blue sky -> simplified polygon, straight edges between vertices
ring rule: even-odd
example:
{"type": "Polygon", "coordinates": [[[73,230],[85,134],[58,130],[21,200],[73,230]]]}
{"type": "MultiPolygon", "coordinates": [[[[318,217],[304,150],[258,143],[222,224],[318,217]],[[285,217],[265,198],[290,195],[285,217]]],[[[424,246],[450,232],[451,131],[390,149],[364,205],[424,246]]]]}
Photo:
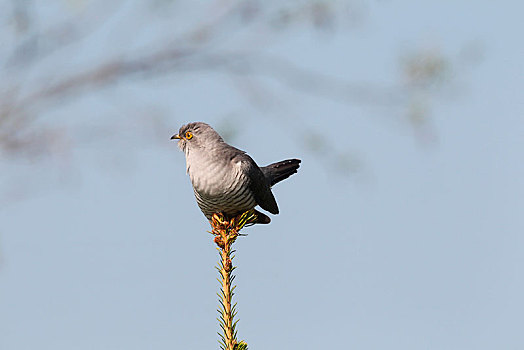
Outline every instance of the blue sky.
{"type": "MultiPolygon", "coordinates": [[[[285,57],[305,68],[352,82],[371,82],[375,86],[394,86],[399,79],[398,59],[405,52],[421,48],[437,51],[451,62],[446,82],[432,93],[410,96],[428,105],[433,140],[425,144],[405,119],[406,107],[348,103],[294,91],[266,77],[260,77],[278,102],[263,109],[254,107],[226,74],[204,71],[175,74],[144,81],[135,80],[68,100],[44,112],[37,125],[58,125],[69,133],[70,150],[44,160],[0,158],[0,170],[13,175],[0,186],[4,196],[0,213],[0,348],[5,349],[208,349],[217,347],[216,253],[206,221],[196,206],[182,154],[169,138],[183,122],[204,120],[224,131],[235,130],[234,145],[247,151],[261,165],[292,157],[303,159],[299,173],[273,188],[282,214],[273,217],[271,225],[250,227],[236,245],[239,334],[254,349],[320,349],[334,347],[353,349],[521,349],[524,345],[522,326],[524,284],[523,280],[524,138],[524,61],[522,5],[517,2],[433,2],[385,1],[360,4],[364,17],[356,28],[342,28],[329,35],[299,26],[283,32],[266,44],[263,38],[246,48],[285,57]],[[346,152],[358,165],[358,172],[341,176],[331,158],[304,149],[304,130],[337,152],[346,152]],[[480,48],[481,59],[474,63],[463,59],[464,46],[480,48]]],[[[170,26],[169,16],[150,26],[137,2],[131,1],[82,44],[80,57],[61,56],[65,70],[98,61],[111,46],[115,51],[147,42],[170,26]],[[123,29],[137,26],[137,40],[123,29]]],[[[44,14],[51,23],[57,12],[40,10],[44,14]]]]}

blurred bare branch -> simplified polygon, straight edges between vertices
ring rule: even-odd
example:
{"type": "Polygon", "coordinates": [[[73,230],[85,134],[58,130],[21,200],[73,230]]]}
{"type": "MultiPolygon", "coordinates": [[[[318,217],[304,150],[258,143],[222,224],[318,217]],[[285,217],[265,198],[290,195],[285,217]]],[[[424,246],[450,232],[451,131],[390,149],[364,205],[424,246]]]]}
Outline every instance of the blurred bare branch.
{"type": "MultiPolygon", "coordinates": [[[[48,131],[39,127],[39,145],[35,146],[32,135],[35,122],[60,102],[77,97],[133,79],[137,82],[170,74],[207,71],[226,75],[232,78],[232,88],[237,87],[253,105],[264,109],[266,98],[279,99],[263,82],[269,79],[294,92],[322,97],[353,105],[396,107],[408,106],[407,120],[416,129],[432,135],[431,124],[428,120],[428,104],[412,101],[428,101],[424,92],[444,81],[451,69],[450,60],[436,50],[411,53],[401,60],[403,82],[390,86],[378,86],[372,83],[352,83],[343,77],[335,78],[300,66],[300,62],[283,58],[265,51],[264,46],[248,49],[244,43],[263,38],[277,38],[275,33],[291,26],[305,23],[317,30],[333,29],[344,19],[355,22],[361,9],[353,1],[327,1],[311,0],[289,3],[274,1],[216,1],[209,4],[205,18],[163,38],[155,38],[134,51],[112,52],[86,66],[63,71],[58,67],[66,55],[74,54],[82,47],[84,39],[117,14],[121,9],[123,2],[116,2],[109,7],[92,6],[86,13],[76,14],[36,31],[37,12],[32,10],[33,2],[28,1],[13,1],[14,35],[19,39],[13,40],[0,57],[4,62],[2,72],[7,78],[0,83],[0,151],[30,153],[55,148],[51,145],[42,145],[42,135],[48,134],[47,140],[60,140],[59,132],[50,126],[48,131]],[[35,77],[27,78],[29,72],[38,72],[35,77]]],[[[178,2],[164,0],[149,3],[149,7],[160,13],[172,11],[178,15],[178,2]]],[[[352,165],[343,168],[356,168],[352,165]]]]}
{"type": "Polygon", "coordinates": [[[425,87],[441,83],[449,76],[450,62],[437,50],[421,50],[423,51],[410,53],[403,58],[402,62],[403,74],[407,80],[408,84],[418,87],[425,87]]]}
{"type": "MultiPolygon", "coordinates": [[[[159,48],[146,50],[147,54],[135,55],[118,54],[117,58],[109,58],[79,72],[61,74],[59,70],[40,72],[46,77],[28,87],[24,82],[23,73],[38,68],[41,60],[87,36],[94,28],[81,19],[95,17],[91,14],[83,17],[74,16],[40,31],[28,30],[32,25],[30,16],[32,3],[27,1],[13,3],[13,16],[16,22],[17,32],[25,32],[24,38],[15,41],[6,57],[4,71],[12,76],[0,89],[0,148],[9,151],[27,151],[30,146],[27,130],[42,112],[52,107],[56,102],[115,84],[125,79],[134,78],[146,79],[179,72],[198,71],[215,71],[234,76],[266,76],[277,80],[284,85],[307,94],[320,95],[344,101],[360,103],[392,103],[399,95],[393,89],[381,91],[374,87],[356,86],[301,68],[294,62],[260,52],[255,52],[221,47],[233,33],[250,31],[259,26],[273,28],[277,17],[280,27],[302,22],[307,18],[315,27],[324,28],[335,20],[341,3],[325,1],[309,1],[292,4],[282,4],[275,2],[264,3],[252,0],[246,1],[217,2],[211,6],[216,9],[207,20],[161,43],[159,48]]],[[[94,22],[100,25],[118,11],[118,7],[106,10],[102,19],[94,22]]],[[[167,6],[170,2],[156,2],[155,6],[167,6]]],[[[343,4],[346,11],[349,5],[343,4]]]]}

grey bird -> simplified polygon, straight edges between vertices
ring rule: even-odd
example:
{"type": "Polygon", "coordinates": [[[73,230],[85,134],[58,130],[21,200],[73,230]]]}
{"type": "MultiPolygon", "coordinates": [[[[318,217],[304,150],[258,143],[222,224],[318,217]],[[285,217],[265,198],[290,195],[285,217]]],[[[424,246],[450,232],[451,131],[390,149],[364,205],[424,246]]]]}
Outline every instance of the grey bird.
{"type": "MultiPolygon", "coordinates": [[[[177,134],[170,138],[178,140],[178,146],[185,154],[187,172],[191,180],[197,203],[201,210],[209,221],[214,213],[221,213],[230,218],[258,206],[273,214],[279,214],[279,209],[270,187],[287,178],[296,172],[300,165],[301,159],[290,159],[271,164],[260,168],[251,157],[244,152],[226,143],[218,133],[208,124],[201,122],[194,122],[182,126],[177,134]]],[[[266,215],[255,209],[258,218],[256,223],[267,224],[272,220],[266,215]]]]}

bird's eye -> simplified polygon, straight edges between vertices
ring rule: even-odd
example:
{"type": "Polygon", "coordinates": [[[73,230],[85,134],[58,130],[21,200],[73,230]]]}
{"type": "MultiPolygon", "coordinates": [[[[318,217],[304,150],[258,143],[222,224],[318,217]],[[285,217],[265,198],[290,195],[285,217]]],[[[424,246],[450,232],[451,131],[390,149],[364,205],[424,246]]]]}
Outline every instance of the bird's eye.
{"type": "Polygon", "coordinates": [[[190,140],[193,136],[193,134],[192,133],[188,131],[188,132],[185,133],[185,136],[187,140],[190,140]]]}

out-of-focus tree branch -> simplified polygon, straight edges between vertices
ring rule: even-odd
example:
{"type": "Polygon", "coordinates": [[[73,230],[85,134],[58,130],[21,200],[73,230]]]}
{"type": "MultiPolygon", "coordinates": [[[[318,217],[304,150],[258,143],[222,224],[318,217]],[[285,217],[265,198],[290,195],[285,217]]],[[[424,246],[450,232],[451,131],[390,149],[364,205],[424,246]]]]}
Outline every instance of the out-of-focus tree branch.
{"type": "MultiPolygon", "coordinates": [[[[300,68],[293,62],[259,52],[247,52],[243,50],[221,47],[233,36],[251,31],[256,35],[273,35],[267,31],[280,30],[292,24],[310,21],[317,28],[330,27],[341,4],[327,1],[309,1],[286,5],[275,1],[265,2],[253,1],[216,2],[209,7],[214,11],[205,20],[161,42],[160,47],[141,55],[118,54],[116,58],[108,58],[82,71],[62,75],[58,69],[41,73],[45,77],[28,87],[24,83],[24,73],[38,68],[40,61],[87,37],[94,28],[81,19],[95,16],[89,13],[82,17],[77,15],[38,31],[34,29],[35,14],[31,2],[13,2],[13,16],[16,35],[25,34],[14,41],[10,52],[4,53],[4,72],[11,77],[0,88],[0,148],[9,151],[24,150],[28,144],[25,132],[43,111],[52,107],[55,102],[74,97],[90,91],[105,87],[129,78],[147,78],[180,72],[209,70],[232,75],[265,75],[278,80],[292,89],[312,94],[324,94],[332,98],[362,100],[377,92],[373,89],[362,89],[300,68]],[[266,34],[260,34],[260,27],[265,28],[266,34]]],[[[111,11],[104,11],[103,18],[96,21],[100,26],[111,17],[111,11]]],[[[170,6],[167,2],[156,6],[170,6]]]]}
{"type": "MultiPolygon", "coordinates": [[[[10,53],[4,54],[5,60],[4,71],[10,78],[0,83],[0,149],[10,152],[27,150],[30,143],[27,133],[36,119],[58,102],[131,79],[135,82],[168,74],[196,71],[211,71],[235,77],[253,77],[270,78],[293,91],[332,99],[353,104],[396,106],[409,104],[415,90],[421,91],[438,79],[447,68],[445,58],[437,53],[426,54],[422,57],[413,56],[403,61],[406,81],[390,87],[375,86],[371,83],[358,85],[303,68],[296,62],[264,52],[263,47],[255,51],[246,49],[240,44],[232,44],[233,40],[243,35],[248,38],[274,37],[284,28],[293,24],[308,23],[319,29],[334,28],[342,13],[350,17],[359,11],[352,11],[351,2],[309,1],[290,4],[275,1],[263,2],[253,0],[245,1],[216,2],[210,5],[212,12],[204,21],[198,21],[194,26],[152,44],[151,48],[132,54],[124,52],[115,53],[89,67],[67,73],[60,73],[60,68],[41,72],[39,80],[33,79],[30,86],[25,85],[24,72],[38,69],[41,60],[50,58],[66,48],[89,36],[88,30],[81,28],[81,21],[65,20],[62,24],[28,35],[22,44],[14,42],[10,53]],[[38,49],[38,42],[46,41],[45,49],[38,49]]],[[[31,27],[29,11],[24,11],[22,6],[31,6],[28,1],[16,8],[15,13],[17,28],[23,30],[31,27]]],[[[424,114],[418,102],[417,113],[409,114],[416,125],[424,125],[424,114]]],[[[257,79],[250,79],[252,84],[261,84],[257,79]]],[[[104,19],[108,20],[112,16],[106,13],[104,19]]],[[[265,89],[260,85],[258,91],[265,89]]]]}

